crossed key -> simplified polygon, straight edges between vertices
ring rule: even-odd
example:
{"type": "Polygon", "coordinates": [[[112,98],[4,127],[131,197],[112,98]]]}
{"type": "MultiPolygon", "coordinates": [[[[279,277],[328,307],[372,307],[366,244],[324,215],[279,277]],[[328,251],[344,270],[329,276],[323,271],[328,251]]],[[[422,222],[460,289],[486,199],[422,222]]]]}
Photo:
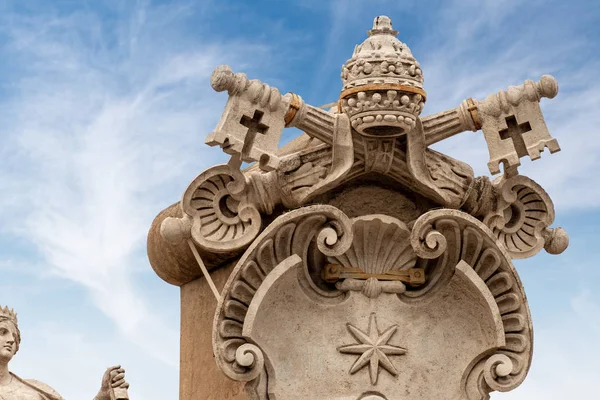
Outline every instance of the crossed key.
{"type": "Polygon", "coordinates": [[[216,128],[206,139],[206,143],[211,146],[220,145],[227,154],[239,155],[242,161],[247,162],[257,161],[261,169],[267,171],[277,169],[280,160],[277,154],[279,141],[285,125],[285,119],[291,96],[282,96],[277,89],[264,84],[257,80],[248,80],[244,74],[240,73],[234,74],[228,66],[223,65],[216,68],[211,77],[211,85],[218,92],[228,90],[229,98],[221,118],[216,128]]]}
{"type": "Polygon", "coordinates": [[[490,95],[484,100],[476,103],[480,125],[487,143],[490,156],[488,167],[492,175],[500,173],[499,163],[504,163],[504,171],[520,166],[520,158],[528,155],[531,160],[539,159],[543,150],[547,147],[551,154],[561,149],[556,139],[551,137],[542,114],[539,103],[542,97],[551,98],[555,97],[558,92],[558,83],[551,75],[544,75],[538,83],[528,80],[522,86],[511,86],[505,91],[490,95]]]}

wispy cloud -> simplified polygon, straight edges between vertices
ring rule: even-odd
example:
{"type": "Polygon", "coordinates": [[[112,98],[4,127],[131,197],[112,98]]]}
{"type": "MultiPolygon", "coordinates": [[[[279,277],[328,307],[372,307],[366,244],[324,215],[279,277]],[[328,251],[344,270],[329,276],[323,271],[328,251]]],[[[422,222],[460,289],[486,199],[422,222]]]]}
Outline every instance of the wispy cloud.
{"type": "MultiPolygon", "coordinates": [[[[429,97],[424,113],[433,113],[455,106],[468,97],[483,99],[489,94],[505,89],[511,85],[521,85],[525,79],[539,80],[542,74],[552,74],[557,78],[560,88],[558,97],[551,99],[542,99],[542,107],[551,134],[557,138],[564,152],[553,155],[542,153],[542,159],[532,163],[528,157],[523,158],[520,172],[533,178],[547,189],[559,210],[577,209],[600,206],[598,188],[590,186],[588,171],[600,169],[600,142],[594,132],[600,121],[598,110],[600,82],[593,78],[599,62],[586,59],[586,55],[598,45],[585,35],[576,34],[585,30],[585,22],[577,18],[563,18],[560,25],[549,22],[559,10],[555,7],[548,7],[546,15],[539,11],[545,5],[535,3],[525,4],[515,1],[485,2],[458,1],[441,12],[443,22],[436,28],[444,32],[443,41],[436,35],[426,35],[418,45],[424,54],[421,61],[425,74],[425,82],[429,97]],[[526,22],[537,17],[535,24],[526,22]]],[[[466,132],[434,147],[472,165],[478,174],[489,175],[487,147],[482,134],[466,132]]],[[[569,12],[579,12],[575,4],[569,12]]]]}
{"type": "Polygon", "coordinates": [[[259,44],[237,42],[222,48],[217,39],[189,42],[178,27],[194,14],[188,5],[157,9],[139,1],[138,5],[110,10],[118,14],[117,22],[91,11],[29,15],[10,13],[2,17],[3,32],[9,39],[2,53],[16,69],[10,71],[11,81],[4,83],[0,138],[3,160],[0,172],[4,196],[0,201],[2,230],[27,238],[43,258],[51,274],[83,285],[99,309],[114,321],[121,332],[133,342],[168,364],[177,366],[179,327],[164,324],[162,316],[156,310],[160,300],[154,299],[137,284],[146,234],[153,218],[161,209],[175,201],[194,175],[220,158],[219,152],[210,152],[203,144],[205,134],[214,128],[225,99],[215,104],[208,80],[215,65],[254,55],[267,54],[267,48],[259,44]]]}
{"type": "MultiPolygon", "coordinates": [[[[544,185],[561,211],[579,208],[592,209],[600,206],[600,185],[590,185],[590,172],[600,168],[600,141],[593,127],[600,125],[600,83],[596,80],[599,50],[594,36],[581,34],[592,21],[590,6],[580,2],[494,0],[442,2],[350,1],[327,2],[304,0],[305,7],[318,8],[314,15],[325,15],[319,25],[310,20],[302,30],[288,31],[287,20],[272,15],[272,4],[257,3],[251,7],[212,2],[171,2],[167,5],[153,5],[149,2],[93,2],[69,12],[42,2],[27,12],[0,5],[0,55],[3,60],[0,83],[0,234],[28,248],[0,254],[0,269],[22,287],[21,278],[75,283],[114,324],[123,340],[103,344],[74,323],[66,329],[41,323],[29,326],[34,351],[19,354],[20,369],[50,368],[59,364],[39,364],[38,351],[49,351],[49,359],[64,359],[64,368],[75,364],[84,384],[68,393],[73,398],[89,397],[89,388],[97,389],[99,363],[108,363],[104,353],[122,350],[132,342],[139,346],[141,358],[119,359],[142,386],[160,373],[144,371],[145,356],[155,357],[164,365],[177,365],[178,331],[174,317],[166,315],[161,300],[144,282],[156,278],[146,263],[143,247],[147,231],[156,212],[175,201],[195,174],[226,157],[202,144],[207,133],[214,128],[226,99],[223,94],[215,96],[207,82],[213,67],[225,62],[285,89],[284,82],[294,82],[308,92],[298,94],[328,102],[340,87],[339,69],[379,13],[389,15],[423,66],[428,99],[425,114],[456,106],[466,97],[484,98],[487,94],[551,72],[562,86],[557,98],[541,102],[551,132],[559,141],[564,151],[532,163],[524,159],[521,171],[544,185]],[[260,38],[239,38],[238,30],[247,27],[260,38]],[[228,37],[216,37],[210,28],[221,23],[228,37]],[[309,64],[316,65],[313,76],[302,69],[309,64]],[[65,355],[53,347],[71,349],[65,355]]],[[[585,323],[600,319],[597,300],[584,284],[581,295],[573,298],[571,315],[560,315],[561,325],[537,321],[536,362],[525,387],[503,398],[568,398],[572,394],[547,383],[564,381],[566,386],[581,388],[581,398],[590,392],[597,355],[583,346],[593,342],[599,326],[585,323]],[[589,326],[583,335],[561,321],[570,321],[574,327],[589,326]],[[582,343],[565,349],[574,336],[582,343]]],[[[478,173],[486,175],[487,149],[481,134],[465,133],[436,147],[473,165],[478,173]]],[[[139,387],[139,398],[173,398],[139,387]]],[[[64,381],[56,372],[48,383],[64,381]]],[[[172,391],[176,391],[176,375],[171,374],[172,391]]]]}
{"type": "MultiPolygon", "coordinates": [[[[382,14],[390,16],[400,33],[399,38],[407,43],[423,67],[428,98],[424,115],[455,107],[468,97],[480,99],[512,85],[521,85],[527,79],[539,80],[543,74],[552,74],[557,78],[560,88],[559,95],[553,99],[543,99],[541,103],[551,135],[558,139],[563,151],[552,156],[546,151],[540,160],[532,162],[526,157],[522,159],[521,173],[532,177],[547,189],[559,210],[567,211],[600,206],[600,185],[590,185],[589,172],[600,168],[600,143],[594,129],[599,123],[600,81],[594,78],[600,65],[598,60],[589,56],[600,51],[599,45],[590,31],[599,12],[596,6],[590,8],[582,2],[536,1],[507,0],[495,1],[462,0],[418,4],[411,2],[396,3],[387,1],[359,2],[341,0],[329,3],[328,25],[323,46],[322,59],[317,62],[321,67],[313,81],[312,91],[334,97],[339,87],[338,66],[351,56],[352,49],[348,44],[348,38],[356,38],[356,44],[365,39],[364,30],[369,29],[372,17],[382,14]]],[[[474,166],[477,175],[489,175],[487,146],[481,133],[466,132],[433,147],[474,166]]],[[[305,0],[303,4],[324,10],[324,6],[305,0]]]]}

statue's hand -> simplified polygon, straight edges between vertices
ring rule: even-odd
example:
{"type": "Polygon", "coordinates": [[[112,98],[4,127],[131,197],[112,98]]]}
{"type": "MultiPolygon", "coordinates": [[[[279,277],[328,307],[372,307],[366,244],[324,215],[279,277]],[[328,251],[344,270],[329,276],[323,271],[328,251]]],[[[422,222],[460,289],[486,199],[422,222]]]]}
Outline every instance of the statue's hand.
{"type": "Polygon", "coordinates": [[[111,400],[110,394],[111,388],[128,388],[129,384],[125,380],[125,371],[119,364],[118,366],[114,366],[107,369],[102,379],[102,384],[97,396],[96,395],[96,400],[111,400]]]}

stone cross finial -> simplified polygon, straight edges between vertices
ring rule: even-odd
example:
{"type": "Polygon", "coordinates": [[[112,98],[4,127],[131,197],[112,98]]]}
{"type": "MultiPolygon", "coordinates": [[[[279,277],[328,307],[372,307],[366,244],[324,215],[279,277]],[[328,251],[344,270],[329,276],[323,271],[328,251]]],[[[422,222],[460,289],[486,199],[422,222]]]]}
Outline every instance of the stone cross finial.
{"type": "Polygon", "coordinates": [[[379,16],[374,19],[373,29],[366,32],[371,36],[380,33],[388,33],[394,35],[398,35],[398,31],[394,30],[392,27],[392,23],[391,19],[387,16],[379,16]]]}

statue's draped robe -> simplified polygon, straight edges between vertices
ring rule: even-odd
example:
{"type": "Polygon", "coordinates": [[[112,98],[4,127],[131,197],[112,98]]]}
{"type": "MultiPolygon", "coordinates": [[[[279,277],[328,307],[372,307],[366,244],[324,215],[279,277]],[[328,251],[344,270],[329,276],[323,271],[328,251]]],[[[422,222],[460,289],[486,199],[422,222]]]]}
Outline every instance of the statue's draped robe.
{"type": "MultiPolygon", "coordinates": [[[[7,394],[4,394],[4,397],[8,396],[12,400],[64,400],[56,391],[49,386],[41,382],[30,379],[23,379],[12,373],[13,381],[9,386],[12,390],[7,394]],[[36,397],[35,398],[36,394],[40,396],[36,397]]],[[[3,394],[1,390],[0,394],[3,394]]]]}

